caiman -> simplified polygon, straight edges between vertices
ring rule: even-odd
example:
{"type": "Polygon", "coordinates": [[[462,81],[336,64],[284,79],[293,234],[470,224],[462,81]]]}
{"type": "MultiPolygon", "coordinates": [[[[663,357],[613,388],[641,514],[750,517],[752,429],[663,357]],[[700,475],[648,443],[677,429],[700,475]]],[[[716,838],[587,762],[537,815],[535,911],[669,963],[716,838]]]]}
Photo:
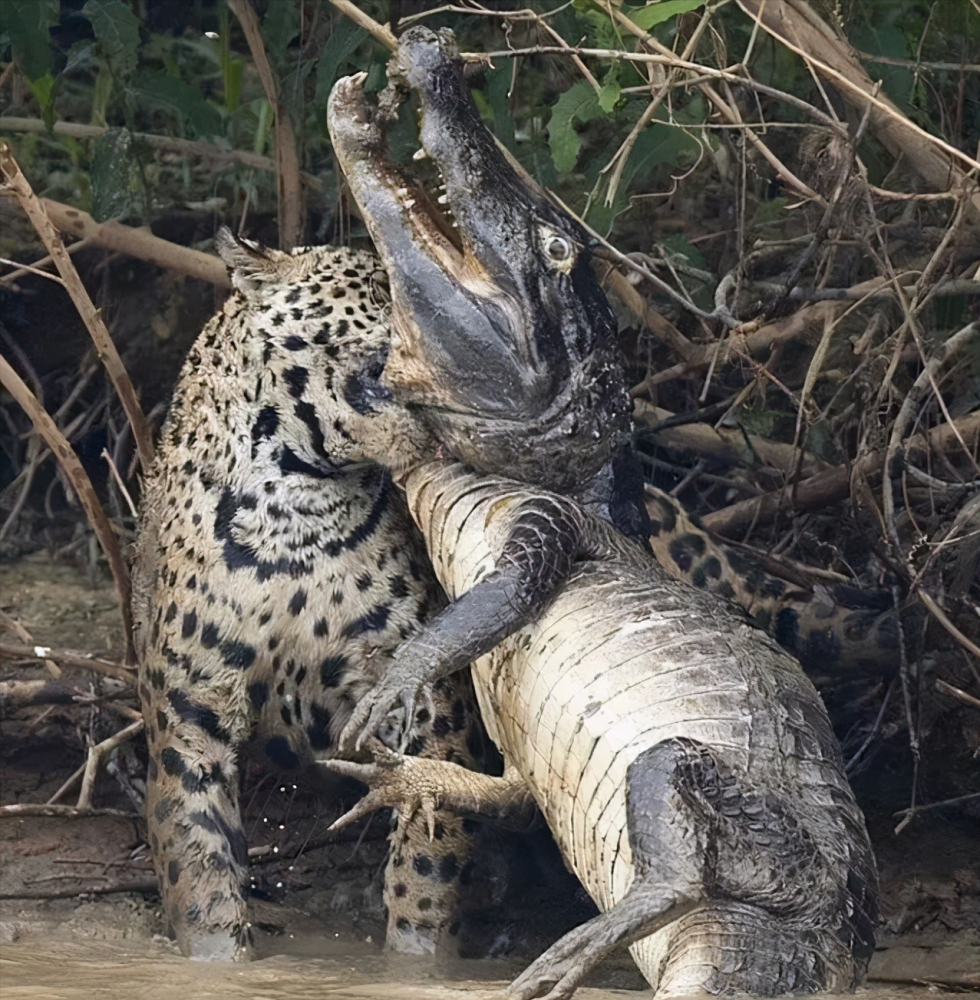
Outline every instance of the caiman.
{"type": "Polygon", "coordinates": [[[725,603],[668,577],[646,550],[570,500],[441,461],[416,466],[404,479],[411,511],[426,538],[438,578],[453,600],[464,599],[495,573],[515,531],[531,511],[556,510],[577,527],[577,563],[543,614],[475,662],[473,675],[482,716],[508,767],[501,779],[471,772],[452,763],[403,757],[378,746],[376,765],[331,762],[330,767],[367,782],[373,790],[336,827],[385,804],[428,817],[438,808],[525,824],[538,806],[568,863],[603,912],[556,942],[510,986],[516,1000],[568,998],[594,965],[625,944],[659,998],[697,993],[775,995],[851,989],[863,983],[874,944],[877,880],[873,854],[822,701],[794,658],[725,603]]]}
{"type": "MultiPolygon", "coordinates": [[[[873,945],[877,875],[863,820],[847,783],[825,708],[797,662],[725,605],[669,581],[637,543],[648,531],[638,467],[629,448],[629,410],[611,311],[589,266],[589,240],[579,224],[523,180],[497,149],[465,88],[451,35],[416,28],[405,34],[388,74],[420,94],[422,151],[440,168],[453,221],[451,226],[387,153],[381,124],[363,95],[363,75],[337,83],[327,115],[335,150],[387,271],[392,293],[392,344],[382,381],[443,449],[490,479],[452,470],[447,500],[411,500],[441,580],[455,600],[403,646],[372,696],[359,705],[347,730],[366,738],[399,700],[409,720],[420,689],[484,656],[477,673],[481,706],[505,757],[531,790],[564,854],[606,912],[550,949],[513,987],[515,995],[565,997],[610,947],[635,941],[645,975],[666,995],[698,989],[772,994],[852,987],[862,981],[873,945]],[[536,489],[494,480],[501,472],[536,489]]],[[[401,763],[358,772],[376,782],[410,765],[401,763]]],[[[393,448],[387,459],[396,466],[414,462],[393,448]]]]}

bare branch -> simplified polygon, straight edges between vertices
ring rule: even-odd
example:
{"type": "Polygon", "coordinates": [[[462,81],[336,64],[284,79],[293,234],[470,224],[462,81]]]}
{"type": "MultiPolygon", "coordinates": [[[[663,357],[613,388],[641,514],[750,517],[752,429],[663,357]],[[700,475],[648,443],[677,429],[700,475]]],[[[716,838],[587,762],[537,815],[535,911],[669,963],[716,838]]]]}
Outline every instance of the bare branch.
{"type": "Polygon", "coordinates": [[[153,457],[152,436],[129,377],[101,316],[84,287],[57,231],[27,181],[7,144],[0,142],[0,172],[47,248],[76,307],[93,341],[97,353],[112,381],[131,426],[144,471],[149,468],[153,457]]]}
{"type": "Polygon", "coordinates": [[[228,0],[229,6],[241,24],[258,73],[267,97],[275,112],[275,131],[278,201],[278,223],[280,248],[288,251],[301,242],[303,229],[303,210],[297,138],[287,111],[281,98],[279,82],[268,58],[256,13],[249,0],[228,0]]]}
{"type": "Polygon", "coordinates": [[[77,494],[96,533],[110,566],[119,596],[127,647],[127,659],[132,661],[135,657],[132,641],[131,586],[128,569],[123,559],[114,530],[83,466],[66,438],[23,381],[4,358],[0,357],[0,382],[10,393],[30,418],[35,428],[55,455],[77,494]]]}

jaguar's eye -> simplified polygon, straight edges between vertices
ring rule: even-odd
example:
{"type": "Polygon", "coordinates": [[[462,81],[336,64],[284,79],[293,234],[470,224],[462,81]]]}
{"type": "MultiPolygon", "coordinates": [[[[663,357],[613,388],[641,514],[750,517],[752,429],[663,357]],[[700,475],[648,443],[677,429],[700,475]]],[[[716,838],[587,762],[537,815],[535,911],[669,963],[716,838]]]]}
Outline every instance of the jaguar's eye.
{"type": "Polygon", "coordinates": [[[545,246],[545,250],[549,258],[554,262],[559,263],[568,260],[572,252],[572,248],[570,243],[566,238],[556,235],[552,235],[547,240],[545,246]]]}

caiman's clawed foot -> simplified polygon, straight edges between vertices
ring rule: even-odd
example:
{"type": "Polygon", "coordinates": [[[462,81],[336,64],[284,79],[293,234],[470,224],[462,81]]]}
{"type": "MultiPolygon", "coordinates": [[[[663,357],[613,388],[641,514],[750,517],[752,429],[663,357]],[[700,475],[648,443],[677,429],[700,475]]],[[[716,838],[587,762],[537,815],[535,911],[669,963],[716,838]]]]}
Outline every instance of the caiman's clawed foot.
{"type": "Polygon", "coordinates": [[[508,995],[515,1000],[530,1000],[541,997],[547,1000],[568,1000],[590,971],[616,949],[648,935],[693,909],[697,902],[680,897],[660,885],[641,882],[635,884],[621,902],[610,910],[572,930],[553,945],[510,985],[508,995]]]}
{"type": "Polygon", "coordinates": [[[369,787],[368,794],[329,827],[329,832],[337,831],[376,810],[385,807],[396,808],[402,823],[408,823],[419,811],[425,817],[430,840],[435,836],[436,811],[440,806],[438,773],[443,762],[403,755],[391,750],[376,739],[369,739],[367,744],[375,759],[371,765],[333,759],[320,761],[322,765],[340,774],[357,779],[369,787]]]}
{"type": "Polygon", "coordinates": [[[337,830],[379,808],[388,807],[397,809],[400,817],[406,821],[419,812],[427,819],[431,839],[434,834],[436,809],[495,820],[513,829],[530,829],[536,826],[540,817],[531,791],[516,771],[509,767],[501,778],[479,773],[451,762],[401,755],[373,739],[366,742],[376,760],[370,765],[333,759],[320,761],[324,766],[336,772],[356,779],[369,786],[369,792],[358,804],[332,824],[329,830],[337,830]]]}

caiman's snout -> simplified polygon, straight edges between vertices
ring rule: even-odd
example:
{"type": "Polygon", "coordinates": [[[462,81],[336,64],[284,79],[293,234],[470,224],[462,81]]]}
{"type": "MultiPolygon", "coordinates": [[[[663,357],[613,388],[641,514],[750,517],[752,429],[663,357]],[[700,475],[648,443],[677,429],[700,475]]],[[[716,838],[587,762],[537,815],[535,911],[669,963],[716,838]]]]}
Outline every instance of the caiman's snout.
{"type": "Polygon", "coordinates": [[[588,236],[578,222],[557,206],[503,153],[484,124],[466,85],[452,33],[413,27],[403,35],[389,66],[389,89],[382,96],[383,113],[370,105],[363,91],[364,75],[339,80],[329,100],[328,121],[334,148],[352,194],[388,272],[392,295],[392,348],[384,376],[403,403],[421,405],[432,428],[456,456],[467,459],[473,439],[472,454],[485,454],[487,435],[498,438],[501,454],[525,455],[528,440],[551,436],[574,448],[578,437],[596,452],[585,463],[600,468],[605,460],[591,426],[591,416],[628,428],[628,405],[611,357],[615,332],[613,316],[588,262],[588,236]],[[384,138],[384,119],[409,89],[418,95],[421,116],[418,160],[430,158],[440,174],[443,193],[434,198],[390,157],[384,138]]]}

